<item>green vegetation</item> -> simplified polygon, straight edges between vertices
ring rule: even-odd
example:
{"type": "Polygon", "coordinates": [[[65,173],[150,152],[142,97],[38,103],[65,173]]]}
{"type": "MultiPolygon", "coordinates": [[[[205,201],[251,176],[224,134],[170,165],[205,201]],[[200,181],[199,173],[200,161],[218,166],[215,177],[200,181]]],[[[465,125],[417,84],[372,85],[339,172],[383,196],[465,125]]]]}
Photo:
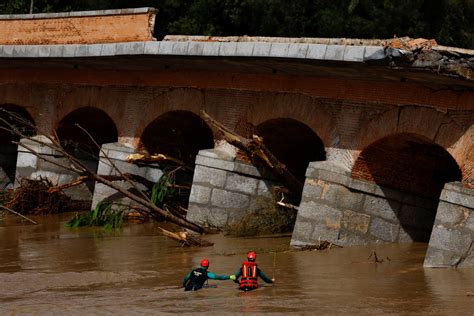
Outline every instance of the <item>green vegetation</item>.
{"type": "Polygon", "coordinates": [[[113,208],[113,204],[104,202],[99,202],[93,211],[81,215],[77,215],[67,223],[66,222],[66,227],[75,228],[86,226],[102,226],[106,230],[110,230],[116,228],[121,228],[123,225],[123,220],[124,212],[113,208]]]}
{"type": "MultiPolygon", "coordinates": [[[[73,0],[69,1],[51,0],[34,0],[34,13],[139,7],[150,6],[160,10],[156,23],[155,35],[159,37],[167,34],[231,35],[305,37],[390,38],[394,36],[402,36],[434,38],[441,44],[474,49],[474,0],[295,0],[291,1],[283,0],[73,0]]],[[[0,14],[22,13],[29,13],[30,0],[12,0],[0,2],[0,14]]]]}

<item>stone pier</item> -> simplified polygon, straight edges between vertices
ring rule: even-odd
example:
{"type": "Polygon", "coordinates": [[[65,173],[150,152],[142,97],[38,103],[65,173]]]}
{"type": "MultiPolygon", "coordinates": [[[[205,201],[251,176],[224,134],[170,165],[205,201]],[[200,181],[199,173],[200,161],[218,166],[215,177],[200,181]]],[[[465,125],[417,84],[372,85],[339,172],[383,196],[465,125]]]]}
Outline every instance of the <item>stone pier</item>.
{"type": "Polygon", "coordinates": [[[460,182],[455,182],[446,184],[441,194],[433,230],[424,263],[424,267],[474,267],[474,246],[473,242],[474,238],[474,194],[473,190],[465,189],[460,182]]]}
{"type": "MultiPolygon", "coordinates": [[[[153,182],[157,182],[162,175],[164,173],[157,164],[151,164],[141,165],[129,163],[127,161],[127,157],[131,154],[135,153],[135,149],[117,143],[102,144],[102,150],[100,154],[100,159],[97,173],[100,175],[118,175],[118,172],[114,169],[109,161],[105,156],[105,154],[122,173],[128,173],[141,176],[153,182]]],[[[136,205],[136,203],[125,197],[120,193],[113,189],[100,183],[96,183],[93,196],[92,207],[93,208],[101,201],[113,202],[128,205],[136,205]]],[[[115,183],[124,188],[133,192],[134,188],[125,181],[115,181],[115,183]]],[[[142,191],[146,188],[142,185],[137,183],[137,187],[142,191]]]]}
{"type": "Polygon", "coordinates": [[[254,166],[235,160],[235,156],[218,149],[213,149],[209,150],[201,150],[196,158],[196,164],[192,188],[189,203],[187,219],[193,222],[212,227],[222,228],[237,221],[241,220],[246,212],[259,209],[264,201],[272,198],[271,190],[272,184],[271,178],[266,175],[254,166]]]}
{"type": "MultiPolygon", "coordinates": [[[[15,186],[16,188],[19,184],[18,180],[23,178],[34,179],[41,177],[49,179],[55,185],[60,185],[72,182],[79,177],[77,174],[60,167],[52,163],[39,158],[27,150],[23,145],[35,151],[43,157],[49,160],[64,165],[69,166],[72,164],[60,153],[55,151],[47,146],[38,143],[32,140],[26,139],[22,139],[18,148],[18,153],[16,165],[15,186]]],[[[73,199],[83,201],[91,201],[94,189],[94,183],[91,181],[65,190],[65,193],[73,199]]],[[[82,163],[92,170],[97,170],[98,161],[90,159],[81,159],[82,163]]],[[[51,143],[45,136],[36,136],[33,138],[46,143],[51,143]]]]}
{"type": "Polygon", "coordinates": [[[342,246],[360,245],[384,242],[411,242],[415,240],[428,240],[434,218],[434,213],[437,201],[423,198],[376,185],[372,183],[351,178],[349,171],[331,161],[310,163],[294,230],[291,242],[291,247],[298,247],[317,244],[319,240],[326,240],[342,246]]]}

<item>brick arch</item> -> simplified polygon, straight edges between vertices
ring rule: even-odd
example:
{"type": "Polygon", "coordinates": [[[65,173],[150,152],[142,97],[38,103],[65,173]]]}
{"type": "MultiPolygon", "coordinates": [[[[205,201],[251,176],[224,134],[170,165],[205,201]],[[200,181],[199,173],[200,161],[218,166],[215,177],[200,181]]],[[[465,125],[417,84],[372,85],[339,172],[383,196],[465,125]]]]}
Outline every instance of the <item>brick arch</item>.
{"type": "Polygon", "coordinates": [[[20,106],[13,104],[4,104],[0,106],[0,131],[0,191],[13,184],[15,180],[16,166],[18,154],[17,144],[12,143],[20,140],[20,136],[15,135],[3,129],[4,128],[11,128],[10,125],[12,125],[19,129],[24,135],[32,136],[36,134],[36,131],[29,124],[35,124],[34,119],[25,107],[20,106]]]}
{"type": "Polygon", "coordinates": [[[352,177],[377,183],[379,185],[396,189],[400,191],[437,199],[446,182],[462,180],[462,173],[456,161],[446,149],[426,137],[410,133],[395,133],[382,138],[374,142],[362,150],[352,169],[352,177]]]}
{"type": "Polygon", "coordinates": [[[118,138],[118,134],[115,122],[112,119],[105,111],[96,107],[87,106],[75,109],[63,117],[57,124],[56,129],[56,133],[62,145],[69,151],[76,156],[81,158],[98,160],[99,149],[85,132],[80,128],[76,126],[76,124],[86,130],[94,139],[100,145],[107,143],[117,142],[118,138]]]}
{"type": "Polygon", "coordinates": [[[199,150],[213,148],[214,144],[213,132],[205,122],[196,114],[190,111],[178,110],[167,112],[159,116],[146,126],[140,138],[141,147],[146,150],[151,154],[165,154],[193,165],[197,154],[199,150]]]}
{"type": "Polygon", "coordinates": [[[263,142],[278,159],[287,166],[292,173],[304,183],[305,175],[309,162],[314,161],[321,161],[326,159],[326,154],[324,144],[320,137],[307,125],[299,121],[289,118],[274,118],[261,123],[256,128],[257,134],[263,138],[263,142]]]}
{"type": "Polygon", "coordinates": [[[331,144],[334,133],[335,126],[334,121],[326,109],[315,100],[308,96],[297,94],[285,94],[271,95],[263,94],[255,104],[249,109],[247,117],[248,122],[255,126],[257,126],[268,120],[284,118],[292,119],[306,125],[315,132],[325,145],[331,144]]]}
{"type": "Polygon", "coordinates": [[[473,137],[469,137],[469,128],[463,127],[456,122],[448,115],[431,108],[416,106],[407,106],[405,107],[399,107],[385,112],[370,121],[366,127],[362,128],[360,132],[354,140],[354,147],[359,149],[352,151],[353,162],[357,161],[362,149],[366,148],[371,144],[378,140],[396,133],[406,133],[416,135],[435,144],[447,150],[461,168],[469,161],[468,154],[465,148],[472,148],[473,137]]]}
{"type": "MultiPolygon", "coordinates": [[[[135,145],[140,148],[140,140],[146,128],[157,118],[169,112],[176,111],[186,111],[199,116],[200,112],[203,108],[204,100],[203,94],[201,90],[190,88],[174,88],[170,89],[157,89],[153,91],[153,96],[149,103],[144,103],[138,108],[133,111],[139,111],[139,113],[130,113],[133,115],[135,128],[134,133],[137,142],[135,145]]],[[[207,108],[206,110],[211,113],[207,108]]]]}

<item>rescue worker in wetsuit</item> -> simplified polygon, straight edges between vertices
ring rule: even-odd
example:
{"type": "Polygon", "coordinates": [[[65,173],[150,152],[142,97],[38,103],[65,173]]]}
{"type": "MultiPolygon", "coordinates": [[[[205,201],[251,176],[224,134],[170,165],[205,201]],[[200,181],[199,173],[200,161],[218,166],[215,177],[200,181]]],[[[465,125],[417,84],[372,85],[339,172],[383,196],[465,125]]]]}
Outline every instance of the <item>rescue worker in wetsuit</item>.
{"type": "MultiPolygon", "coordinates": [[[[228,275],[218,275],[208,271],[209,265],[209,259],[203,259],[200,264],[200,267],[195,269],[187,274],[182,283],[186,291],[195,291],[201,289],[206,281],[209,279],[218,280],[228,280],[232,278],[228,275]]],[[[231,276],[234,277],[231,279],[235,279],[235,276],[231,276]]]]}
{"type": "Polygon", "coordinates": [[[243,262],[241,267],[234,276],[229,276],[234,282],[239,283],[239,289],[244,291],[248,291],[256,289],[259,287],[258,282],[258,277],[260,277],[264,282],[269,283],[274,283],[276,279],[271,279],[266,276],[263,271],[259,269],[255,261],[256,259],[256,252],[252,251],[247,253],[247,261],[243,262]],[[237,280],[240,278],[240,281],[237,280]]]}

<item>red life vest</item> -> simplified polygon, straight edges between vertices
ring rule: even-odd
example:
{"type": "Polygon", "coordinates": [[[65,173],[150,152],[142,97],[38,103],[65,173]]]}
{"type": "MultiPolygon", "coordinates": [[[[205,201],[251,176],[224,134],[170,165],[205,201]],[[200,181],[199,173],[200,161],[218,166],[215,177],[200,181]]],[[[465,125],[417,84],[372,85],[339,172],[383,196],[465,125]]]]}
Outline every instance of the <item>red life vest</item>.
{"type": "Polygon", "coordinates": [[[242,274],[239,287],[242,289],[253,289],[258,288],[258,275],[257,264],[254,262],[249,262],[247,261],[242,263],[242,274]]]}

